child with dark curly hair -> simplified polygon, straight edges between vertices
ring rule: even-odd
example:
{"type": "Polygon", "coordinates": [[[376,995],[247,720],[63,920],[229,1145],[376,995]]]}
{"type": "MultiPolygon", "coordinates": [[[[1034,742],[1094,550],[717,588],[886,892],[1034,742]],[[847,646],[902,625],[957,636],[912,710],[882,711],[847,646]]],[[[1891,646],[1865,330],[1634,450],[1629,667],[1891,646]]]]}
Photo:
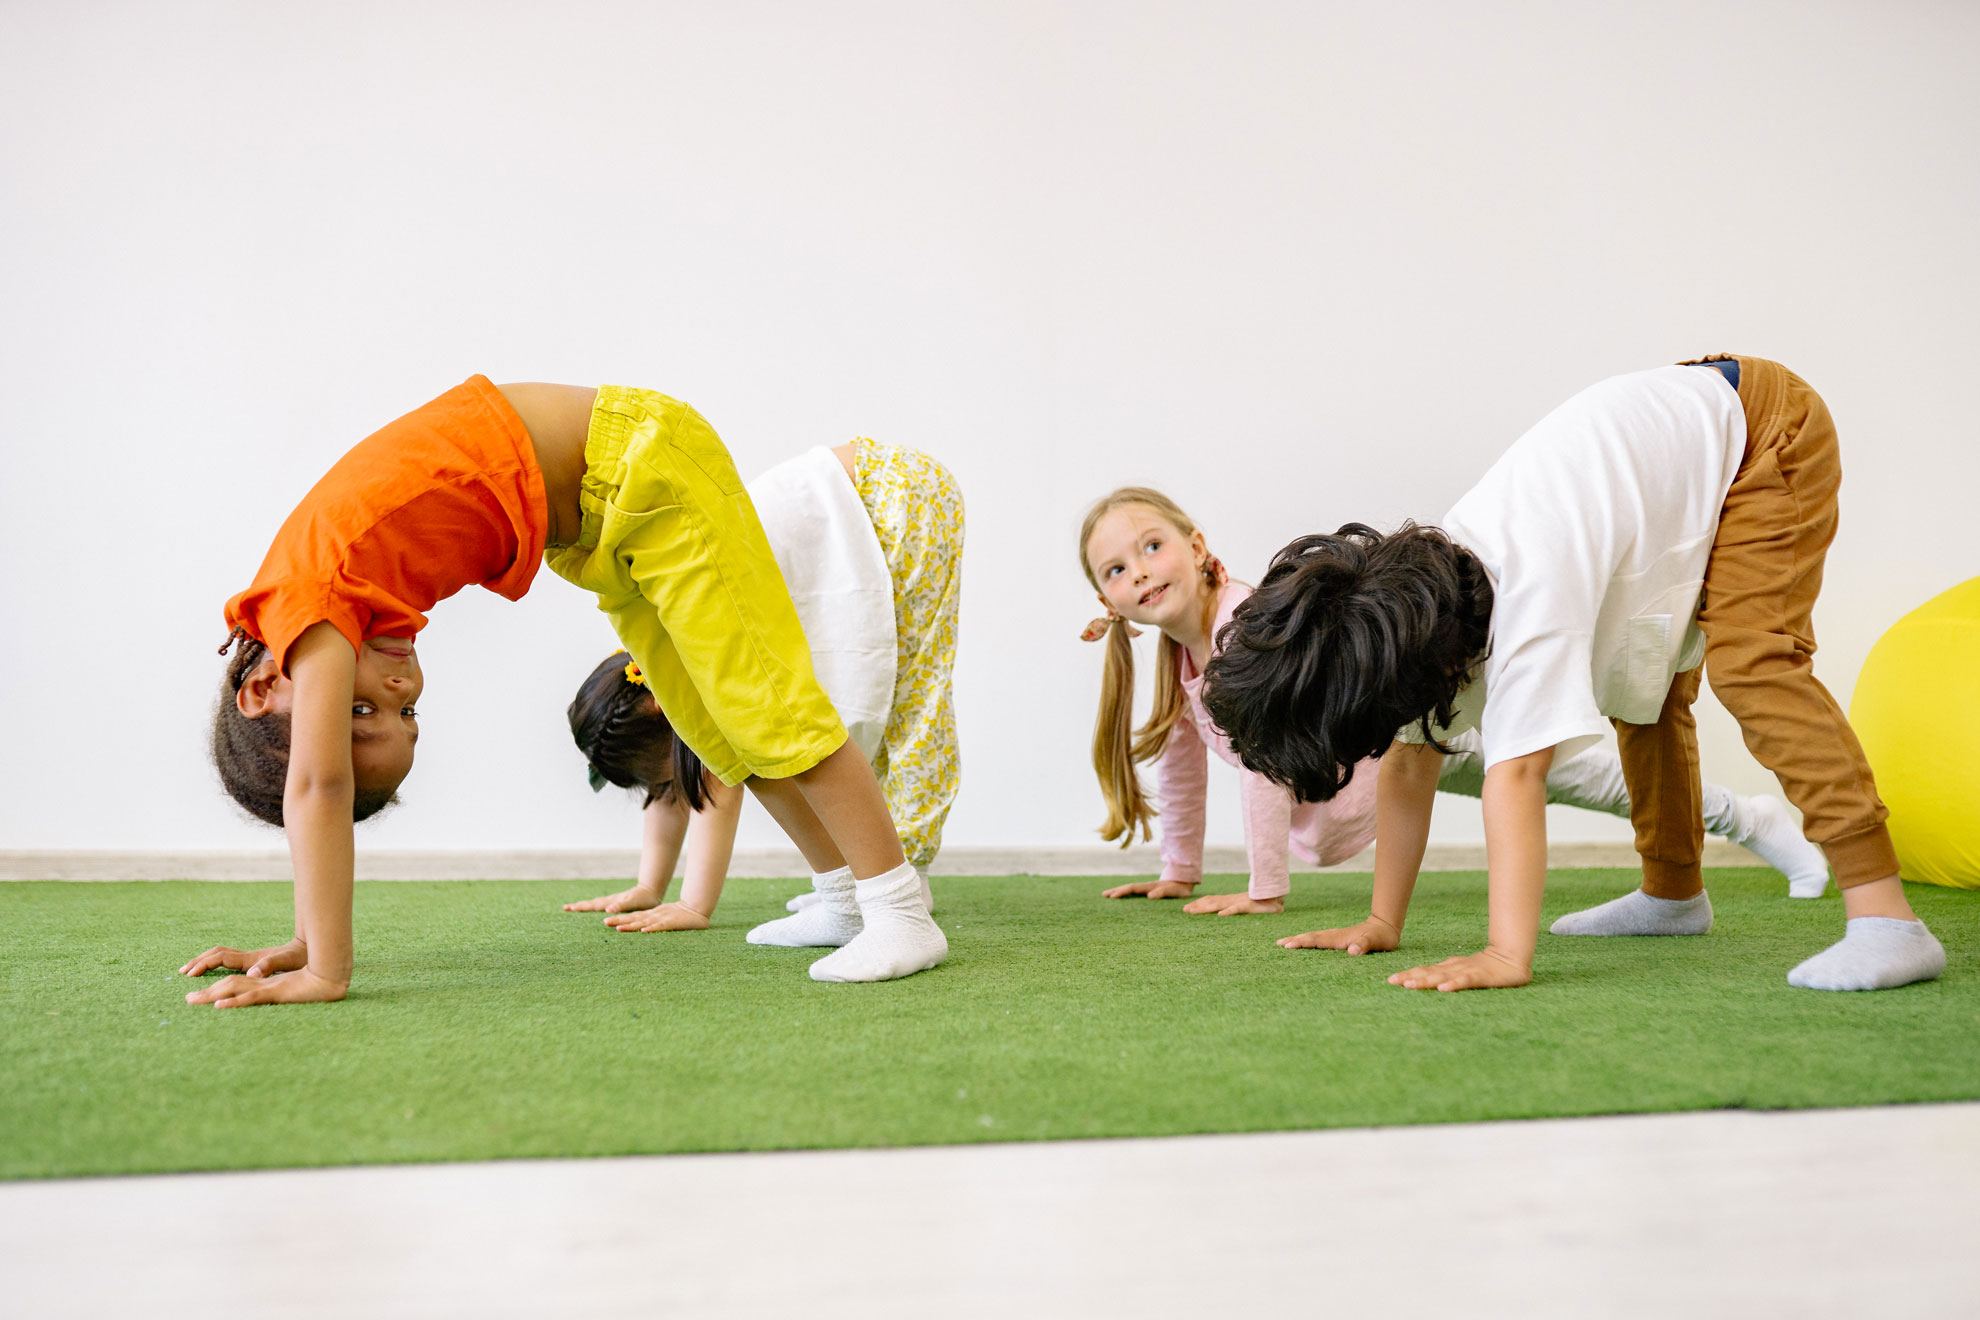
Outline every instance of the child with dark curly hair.
{"type": "Polygon", "coordinates": [[[1845,938],[1791,970],[1790,984],[1813,989],[1882,989],[1937,977],[1945,952],[1907,904],[1870,768],[1839,706],[1812,674],[1812,608],[1837,520],[1838,442],[1826,405],[1810,387],[1776,362],[1723,356],[1614,378],[1580,393],[1520,438],[1435,529],[1409,524],[1387,536],[1359,523],[1290,543],[1218,638],[1202,699],[1244,764],[1314,802],[1339,794],[1363,759],[1379,755],[1374,892],[1367,922],[1293,937],[1281,944],[1365,952],[1398,948],[1450,736],[1476,728],[1482,738],[1490,929],[1484,950],[1393,974],[1397,986],[1448,991],[1530,982],[1546,873],[1547,770],[1616,728],[1644,878],[1640,890],[1553,924],[1560,935],[1699,935],[1713,921],[1700,870],[1703,824],[1693,704],[1702,668],[1757,759],[1775,773],[1835,872],[1847,915],[1845,938]]]}
{"type": "MultiPolygon", "coordinates": [[[[1089,623],[1082,637],[1106,643],[1106,660],[1093,744],[1093,762],[1109,813],[1101,836],[1128,846],[1138,829],[1145,840],[1159,812],[1142,785],[1138,764],[1152,762],[1160,818],[1162,870],[1155,880],[1131,882],[1105,890],[1104,897],[1189,898],[1202,880],[1208,754],[1239,766],[1229,743],[1204,712],[1201,678],[1221,627],[1229,623],[1253,589],[1228,575],[1189,516],[1163,493],[1144,487],[1123,487],[1091,505],[1080,530],[1081,565],[1107,613],[1089,623]],[[1158,629],[1153,708],[1141,729],[1132,723],[1135,624],[1158,629]]],[[[1290,888],[1288,852],[1323,867],[1360,853],[1375,837],[1377,763],[1369,761],[1330,800],[1297,802],[1285,786],[1238,766],[1249,878],[1245,892],[1194,896],[1185,912],[1224,915],[1280,912],[1290,888]]],[[[1707,828],[1753,850],[1788,875],[1791,894],[1817,896],[1827,887],[1828,871],[1820,850],[1802,839],[1784,804],[1770,797],[1744,797],[1708,781],[1703,787],[1707,828]]],[[[1547,802],[1627,816],[1631,808],[1618,757],[1606,746],[1594,746],[1575,756],[1558,758],[1547,774],[1547,802]]],[[[1440,765],[1439,791],[1478,797],[1482,788],[1481,752],[1474,731],[1454,735],[1440,765]]]]}

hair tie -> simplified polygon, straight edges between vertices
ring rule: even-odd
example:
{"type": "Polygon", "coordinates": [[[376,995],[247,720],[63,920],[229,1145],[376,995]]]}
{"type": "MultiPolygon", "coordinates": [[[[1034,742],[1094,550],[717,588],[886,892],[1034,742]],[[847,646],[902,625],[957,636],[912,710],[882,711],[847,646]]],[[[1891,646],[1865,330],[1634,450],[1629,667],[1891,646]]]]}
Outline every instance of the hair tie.
{"type": "Polygon", "coordinates": [[[623,673],[628,682],[642,687],[651,687],[637,662],[629,660],[624,667],[623,673]]]}
{"type": "Polygon", "coordinates": [[[1100,597],[1103,604],[1107,609],[1107,613],[1090,621],[1081,632],[1080,639],[1085,642],[1095,642],[1103,639],[1114,622],[1121,622],[1126,628],[1130,638],[1142,635],[1141,630],[1128,622],[1100,597]]]}
{"type": "Polygon", "coordinates": [[[1228,583],[1228,574],[1220,559],[1214,555],[1209,555],[1202,566],[1202,570],[1206,578],[1213,585],[1220,588],[1228,583]]]}

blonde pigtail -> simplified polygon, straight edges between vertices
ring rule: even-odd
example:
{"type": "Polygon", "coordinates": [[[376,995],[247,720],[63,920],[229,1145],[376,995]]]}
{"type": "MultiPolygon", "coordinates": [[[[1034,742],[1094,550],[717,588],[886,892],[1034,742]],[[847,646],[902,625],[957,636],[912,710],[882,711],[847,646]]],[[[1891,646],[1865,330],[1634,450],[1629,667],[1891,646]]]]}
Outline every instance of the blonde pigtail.
{"type": "Polygon", "coordinates": [[[1093,763],[1107,808],[1107,818],[1099,833],[1108,841],[1119,839],[1123,849],[1131,844],[1138,828],[1144,841],[1152,837],[1151,823],[1155,813],[1144,794],[1135,765],[1140,742],[1133,733],[1134,659],[1127,621],[1116,616],[1109,624],[1106,642],[1107,650],[1099,709],[1094,730],[1093,763]]]}

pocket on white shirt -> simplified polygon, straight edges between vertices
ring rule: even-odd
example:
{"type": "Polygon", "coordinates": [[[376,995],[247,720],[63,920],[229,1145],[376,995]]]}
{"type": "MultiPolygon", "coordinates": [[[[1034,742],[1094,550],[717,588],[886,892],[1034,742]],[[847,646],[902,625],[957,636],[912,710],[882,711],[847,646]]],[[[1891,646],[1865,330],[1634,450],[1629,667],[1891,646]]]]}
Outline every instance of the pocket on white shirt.
{"type": "Polygon", "coordinates": [[[1670,640],[1675,616],[1665,614],[1633,616],[1627,623],[1624,654],[1625,670],[1617,717],[1634,724],[1654,724],[1660,716],[1672,677],[1670,640]]]}

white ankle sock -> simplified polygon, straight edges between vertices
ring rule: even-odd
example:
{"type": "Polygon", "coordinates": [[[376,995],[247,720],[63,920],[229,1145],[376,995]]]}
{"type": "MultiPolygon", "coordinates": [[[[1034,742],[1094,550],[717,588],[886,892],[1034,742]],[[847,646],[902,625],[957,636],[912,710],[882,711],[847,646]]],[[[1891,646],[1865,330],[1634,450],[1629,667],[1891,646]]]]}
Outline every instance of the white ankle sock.
{"type": "Polygon", "coordinates": [[[855,891],[863,929],[848,945],[812,964],[810,974],[814,980],[837,982],[869,982],[901,978],[935,966],[948,955],[947,939],[931,918],[923,898],[923,881],[914,867],[906,864],[879,876],[856,882],[855,891]]]}
{"type": "Polygon", "coordinates": [[[1728,836],[1735,843],[1747,848],[1788,877],[1790,897],[1818,898],[1827,890],[1830,869],[1820,847],[1805,838],[1784,801],[1772,795],[1758,795],[1739,801],[1735,809],[1739,829],[1728,836]]]}
{"type": "Polygon", "coordinates": [[[1691,898],[1682,900],[1661,899],[1645,894],[1639,889],[1609,902],[1558,918],[1549,929],[1554,935],[1627,936],[1675,935],[1702,935],[1712,927],[1712,911],[1708,895],[1702,891],[1691,898]]]}
{"type": "MultiPolygon", "coordinates": [[[[815,889],[803,892],[788,900],[785,906],[787,911],[797,912],[818,903],[819,897],[815,889]]],[[[927,874],[917,869],[921,883],[921,890],[926,908],[932,916],[934,909],[934,899],[927,874]]]]}
{"type": "Polygon", "coordinates": [[[746,941],[752,944],[791,947],[825,947],[846,945],[861,933],[862,925],[860,911],[855,898],[855,882],[850,868],[813,876],[815,901],[790,916],[761,924],[747,932],[746,941]]]}
{"type": "Polygon", "coordinates": [[[1880,917],[1860,917],[1847,920],[1845,938],[1793,968],[1787,978],[1790,985],[1802,988],[1837,991],[1886,989],[1937,978],[1946,966],[1943,946],[1920,921],[1880,917]]]}

